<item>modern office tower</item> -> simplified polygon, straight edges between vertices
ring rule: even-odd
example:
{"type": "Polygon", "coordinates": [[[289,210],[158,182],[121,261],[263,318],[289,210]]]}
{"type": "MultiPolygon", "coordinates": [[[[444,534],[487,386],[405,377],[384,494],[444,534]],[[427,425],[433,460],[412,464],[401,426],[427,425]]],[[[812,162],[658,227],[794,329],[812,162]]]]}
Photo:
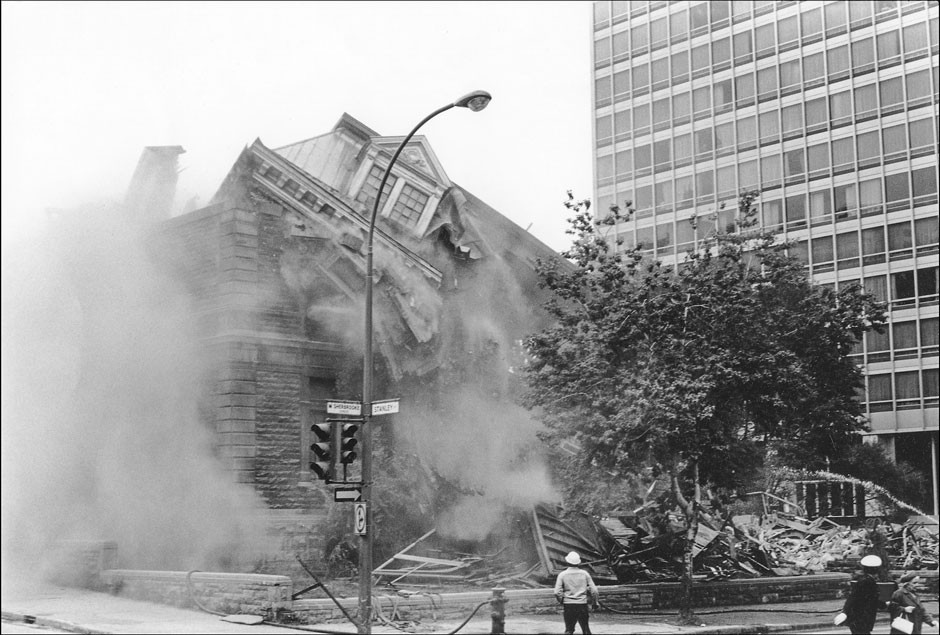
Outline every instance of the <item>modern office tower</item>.
{"type": "Polygon", "coordinates": [[[742,190],[760,189],[760,223],[795,243],[795,250],[817,283],[835,286],[858,282],[890,305],[890,326],[885,334],[869,333],[854,353],[866,376],[866,408],[874,437],[899,459],[914,463],[933,481],[933,495],[924,495],[925,510],[937,514],[938,398],[938,15],[937,1],[670,1],[594,2],[593,28],[595,210],[632,200],[636,215],[610,231],[631,247],[637,245],[664,262],[674,262],[717,226],[733,231],[737,196],[742,190]],[[687,219],[695,213],[699,219],[696,231],[687,219]]]}

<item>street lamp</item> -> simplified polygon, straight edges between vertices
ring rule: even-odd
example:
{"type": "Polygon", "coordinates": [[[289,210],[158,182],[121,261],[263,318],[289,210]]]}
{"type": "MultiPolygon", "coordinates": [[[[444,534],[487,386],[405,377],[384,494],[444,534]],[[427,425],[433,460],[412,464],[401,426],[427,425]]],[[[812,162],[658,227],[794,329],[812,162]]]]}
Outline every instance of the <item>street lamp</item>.
{"type": "Polygon", "coordinates": [[[485,108],[492,98],[488,92],[479,90],[467,94],[429,114],[417,124],[399,145],[386,168],[375,198],[369,224],[367,243],[365,303],[365,317],[362,402],[363,427],[361,432],[362,452],[362,502],[366,503],[366,530],[360,541],[359,558],[359,608],[360,622],[357,627],[358,633],[371,633],[373,549],[374,516],[371,504],[372,495],[372,439],[371,420],[373,372],[373,243],[375,224],[383,191],[393,167],[404,148],[417,131],[432,118],[454,107],[461,107],[477,112],[485,108]]]}

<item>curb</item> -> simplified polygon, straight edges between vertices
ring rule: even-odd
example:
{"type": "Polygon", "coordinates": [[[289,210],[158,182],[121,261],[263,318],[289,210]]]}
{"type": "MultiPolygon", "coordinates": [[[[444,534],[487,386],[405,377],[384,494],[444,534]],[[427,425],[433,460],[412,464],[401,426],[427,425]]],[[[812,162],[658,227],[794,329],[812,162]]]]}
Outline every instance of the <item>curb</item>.
{"type": "Polygon", "coordinates": [[[71,632],[89,635],[112,635],[107,631],[97,630],[91,629],[69,622],[52,618],[38,617],[25,614],[14,613],[3,611],[0,615],[3,621],[23,623],[33,625],[71,632]]]}

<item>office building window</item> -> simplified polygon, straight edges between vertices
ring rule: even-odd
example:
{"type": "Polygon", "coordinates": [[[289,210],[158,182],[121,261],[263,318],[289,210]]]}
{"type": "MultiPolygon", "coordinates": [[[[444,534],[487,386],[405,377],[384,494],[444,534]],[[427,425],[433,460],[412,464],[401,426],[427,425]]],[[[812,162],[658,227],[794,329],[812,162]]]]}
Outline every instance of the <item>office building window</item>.
{"type": "Polygon", "coordinates": [[[640,146],[635,147],[634,152],[635,169],[638,175],[650,174],[652,166],[651,147],[648,143],[640,146]]]}
{"type": "Polygon", "coordinates": [[[800,16],[802,36],[805,44],[814,41],[821,37],[823,28],[822,19],[822,11],[818,8],[803,12],[800,16]]]}
{"type": "Polygon", "coordinates": [[[633,55],[638,55],[647,51],[649,43],[647,24],[643,23],[633,27],[630,31],[630,39],[632,44],[631,49],[633,55]]]}
{"type": "Polygon", "coordinates": [[[907,172],[885,175],[885,199],[887,212],[897,211],[910,208],[910,192],[907,172]]]}
{"type": "Polygon", "coordinates": [[[857,151],[857,158],[860,169],[880,164],[881,158],[879,140],[879,132],[876,130],[860,134],[856,137],[857,151]]]}
{"type": "Polygon", "coordinates": [[[906,407],[919,407],[920,391],[920,380],[918,371],[895,372],[895,382],[897,405],[898,409],[903,409],[906,407]]]}
{"type": "Polygon", "coordinates": [[[693,36],[696,35],[706,29],[709,23],[708,10],[709,2],[702,2],[691,7],[690,18],[691,16],[691,28],[693,36]]]}
{"type": "Polygon", "coordinates": [[[712,57],[712,63],[715,68],[713,72],[729,67],[731,59],[731,39],[727,37],[712,43],[711,51],[712,57]]]}
{"type": "Polygon", "coordinates": [[[755,48],[759,58],[775,53],[775,29],[773,23],[768,23],[757,27],[755,31],[755,48]]]}
{"type": "Polygon", "coordinates": [[[846,14],[846,3],[843,1],[828,4],[824,6],[825,16],[826,37],[830,37],[846,30],[847,19],[846,14]]]}
{"type": "Polygon", "coordinates": [[[863,285],[865,292],[872,296],[877,302],[887,302],[888,298],[887,291],[887,280],[885,275],[877,275],[864,278],[863,285]]]}
{"type": "Polygon", "coordinates": [[[936,267],[926,267],[917,270],[918,297],[921,303],[936,303],[937,299],[940,294],[940,278],[937,273],[940,272],[940,268],[936,267]]]}
{"type": "Polygon", "coordinates": [[[885,247],[884,228],[879,226],[865,229],[862,230],[862,244],[863,264],[867,265],[885,262],[885,247]]]}
{"type": "Polygon", "coordinates": [[[697,119],[710,115],[711,103],[711,86],[704,86],[693,91],[692,99],[693,107],[693,116],[697,119]]]}
{"type": "Polygon", "coordinates": [[[882,333],[874,330],[870,331],[865,334],[865,340],[868,354],[867,363],[876,363],[890,360],[890,335],[887,328],[882,333]]]}
{"type": "Polygon", "coordinates": [[[870,24],[872,16],[872,8],[870,2],[849,2],[849,18],[850,26],[853,30],[870,24]]]}
{"type": "Polygon", "coordinates": [[[845,218],[855,216],[852,213],[856,211],[858,206],[858,200],[856,194],[856,187],[854,183],[834,186],[834,208],[838,219],[841,220],[845,218]],[[840,213],[846,212],[850,213],[843,217],[839,217],[840,213]]]}
{"type": "Polygon", "coordinates": [[[672,223],[665,223],[656,226],[656,248],[660,251],[669,249],[673,243],[672,223]]]}
{"type": "Polygon", "coordinates": [[[862,216],[866,216],[874,214],[882,213],[882,205],[884,201],[881,180],[879,177],[859,182],[860,212],[862,216]]]}
{"type": "Polygon", "coordinates": [[[854,92],[855,98],[855,111],[856,121],[863,121],[877,116],[877,87],[873,84],[868,85],[856,88],[854,92]]]}
{"type": "Polygon", "coordinates": [[[907,322],[898,322],[892,324],[893,351],[896,359],[902,359],[906,358],[917,357],[918,353],[917,330],[917,321],[909,321],[907,322]]]}
{"type": "Polygon", "coordinates": [[[688,51],[680,51],[675,53],[671,57],[671,64],[672,68],[671,73],[673,86],[689,81],[689,64],[688,51]]]}
{"type": "Polygon", "coordinates": [[[630,51],[629,44],[629,31],[623,31],[614,34],[612,38],[613,56],[614,62],[629,58],[630,51]]]}
{"type": "Polygon", "coordinates": [[[610,40],[606,37],[595,41],[594,46],[594,52],[595,66],[602,66],[610,63],[610,40]]]}
{"type": "Polygon", "coordinates": [[[937,408],[940,395],[940,370],[936,369],[928,369],[924,368],[922,372],[924,406],[928,408],[937,408]]]}
{"type": "Polygon", "coordinates": [[[777,111],[770,111],[759,115],[760,141],[762,145],[770,143],[774,143],[779,141],[779,124],[777,111]]]}
{"type": "Polygon", "coordinates": [[[888,247],[892,259],[911,256],[913,246],[910,223],[906,221],[889,225],[887,229],[888,247]]]}
{"type": "Polygon", "coordinates": [[[777,96],[777,82],[778,76],[776,67],[770,67],[758,70],[757,74],[758,96],[759,101],[764,101],[770,99],[775,99],[777,96]]]}
{"type": "Polygon", "coordinates": [[[782,174],[781,157],[775,154],[761,158],[761,167],[762,183],[763,187],[767,188],[781,185],[782,181],[782,174]]]}
{"type": "Polygon", "coordinates": [[[819,144],[811,146],[807,149],[807,160],[808,164],[809,178],[813,179],[828,176],[829,172],[829,151],[828,144],[824,142],[819,144]]]}
{"type": "Polygon", "coordinates": [[[606,2],[594,2],[594,20],[595,28],[603,28],[609,20],[610,15],[609,12],[609,4],[606,2]]]}
{"type": "Polygon", "coordinates": [[[883,374],[881,375],[872,375],[868,376],[868,398],[869,410],[873,412],[884,411],[889,411],[893,409],[892,401],[893,397],[891,375],[889,374],[883,374]]]}
{"type": "Polygon", "coordinates": [[[792,92],[790,89],[800,90],[801,76],[800,70],[801,64],[801,60],[797,59],[780,64],[779,69],[779,73],[780,77],[779,84],[781,91],[785,94],[792,92]]]}
{"type": "Polygon", "coordinates": [[[672,101],[673,125],[680,125],[691,120],[691,97],[690,93],[684,92],[673,96],[672,101]]]}
{"type": "Polygon", "coordinates": [[[672,159],[671,152],[671,141],[668,139],[657,141],[653,145],[654,168],[657,173],[671,168],[671,163],[672,159]]]}
{"type": "Polygon", "coordinates": [[[829,96],[829,102],[831,118],[831,127],[836,127],[847,124],[851,122],[853,113],[852,108],[851,91],[846,91],[829,96]]]}
{"type": "Polygon", "coordinates": [[[905,80],[907,91],[907,96],[908,108],[914,108],[918,106],[929,104],[931,100],[931,93],[929,72],[926,68],[925,70],[914,72],[906,75],[905,80]]]}
{"type": "Polygon", "coordinates": [[[752,104],[754,101],[755,93],[754,76],[750,73],[745,74],[734,78],[735,86],[736,104],[739,108],[752,104]]]}
{"type": "Polygon", "coordinates": [[[690,219],[679,219],[676,224],[675,232],[676,248],[680,252],[692,249],[694,245],[694,229],[690,219]]]}
{"type": "Polygon", "coordinates": [[[915,283],[915,271],[903,271],[890,274],[891,288],[891,298],[895,307],[912,306],[915,304],[917,293],[915,283]]]}
{"type": "Polygon", "coordinates": [[[859,266],[859,256],[858,235],[856,231],[846,233],[842,233],[836,236],[836,249],[839,269],[853,268],[859,266]]]}
{"type": "MultiPolygon", "coordinates": [[[[934,144],[934,122],[933,118],[927,118],[910,122],[909,127],[909,144],[912,151],[920,149],[928,150],[932,152],[934,144]]],[[[920,152],[916,154],[920,157],[920,152]]]]}
{"type": "Polygon", "coordinates": [[[625,69],[614,74],[613,78],[614,92],[615,99],[620,99],[629,95],[630,89],[630,69],[625,69]]]}
{"type": "Polygon", "coordinates": [[[828,123],[827,102],[825,96],[805,102],[805,125],[807,134],[811,134],[825,129],[828,123]]]}
{"type": "Polygon", "coordinates": [[[595,134],[598,146],[610,144],[612,141],[611,117],[608,115],[597,117],[595,127],[595,134]]]}
{"type": "Polygon", "coordinates": [[[833,270],[833,261],[834,257],[832,240],[832,236],[826,236],[812,239],[811,244],[811,253],[814,270],[815,273],[833,270]]]}
{"type": "Polygon", "coordinates": [[[598,79],[595,82],[595,103],[599,106],[609,102],[612,96],[611,87],[611,80],[610,76],[606,76],[598,79]]]}
{"type": "Polygon", "coordinates": [[[806,225],[806,213],[805,194],[786,197],[786,216],[788,229],[797,229],[806,225]]]}
{"type": "Polygon", "coordinates": [[[652,186],[646,184],[645,186],[641,186],[636,189],[635,203],[635,207],[638,217],[650,216],[650,213],[652,209],[652,186]]]}
{"type": "Polygon", "coordinates": [[[633,90],[635,94],[639,95],[648,93],[649,87],[649,68],[646,62],[632,68],[632,80],[633,90]]]}
{"type": "Polygon", "coordinates": [[[650,22],[650,32],[651,48],[654,49],[660,48],[668,44],[669,35],[667,19],[665,16],[654,20],[650,22]]]}
{"type": "Polygon", "coordinates": [[[879,83],[880,101],[882,112],[882,116],[903,110],[904,106],[904,99],[902,77],[894,78],[883,80],[879,83]]]}
{"type": "Polygon", "coordinates": [[[662,181],[657,181],[654,186],[654,194],[657,214],[671,212],[673,209],[673,184],[669,179],[662,181]]]}
{"type": "Polygon", "coordinates": [[[644,228],[638,228],[636,235],[636,247],[643,251],[652,251],[654,244],[654,232],[653,227],[646,227],[644,228]]]}
{"type": "Polygon", "coordinates": [[[650,132],[650,103],[643,103],[634,106],[633,113],[633,118],[634,134],[637,136],[641,136],[650,132]]]}
{"type": "Polygon", "coordinates": [[[803,147],[785,152],[784,156],[785,162],[785,174],[787,178],[804,176],[806,170],[804,152],[803,147]]]}
{"type": "Polygon", "coordinates": [[[899,63],[901,60],[900,40],[898,31],[888,31],[877,36],[877,52],[879,63],[879,67],[884,67],[899,63]]]}
{"type": "Polygon", "coordinates": [[[911,173],[913,187],[914,207],[931,204],[936,204],[938,199],[937,194],[937,179],[936,168],[931,166],[914,170],[911,173]]]}
{"type": "Polygon", "coordinates": [[[823,52],[803,57],[803,78],[804,88],[810,88],[819,85],[824,81],[825,75],[823,52]]]}
{"type": "Polygon", "coordinates": [[[699,172],[695,175],[696,189],[696,198],[697,202],[707,202],[714,199],[715,189],[714,172],[710,169],[703,172],[699,172]]]}
{"type": "Polygon", "coordinates": [[[875,66],[875,51],[873,38],[867,38],[851,43],[853,71],[855,75],[862,74],[874,70],[875,66]]]}
{"type": "Polygon", "coordinates": [[[925,355],[932,354],[936,355],[940,344],[940,318],[925,318],[920,320],[920,343],[925,355]]]}
{"type": "Polygon", "coordinates": [[[745,31],[734,35],[733,40],[733,45],[735,64],[745,63],[751,60],[753,51],[752,42],[752,31],[745,31]]]}
{"type": "Polygon", "coordinates": [[[675,195],[676,207],[680,209],[690,207],[693,203],[694,198],[693,181],[692,176],[684,176],[682,177],[677,177],[675,181],[675,195]]]}
{"type": "Polygon", "coordinates": [[[690,162],[692,158],[692,137],[691,133],[686,133],[675,137],[673,141],[673,154],[675,162],[678,168],[680,163],[684,165],[690,162]]]}
{"type": "Polygon", "coordinates": [[[761,202],[761,216],[764,229],[770,230],[779,229],[783,223],[783,213],[782,202],[779,200],[770,200],[761,202]]]}
{"type": "Polygon", "coordinates": [[[716,114],[728,111],[733,108],[733,103],[732,84],[731,79],[718,82],[714,85],[714,106],[716,114]]]}
{"type": "Polygon", "coordinates": [[[734,122],[729,122],[715,126],[714,131],[715,142],[714,147],[716,152],[719,156],[733,152],[735,147],[734,138],[734,122]]]}
{"type": "Polygon", "coordinates": [[[809,212],[811,224],[816,225],[831,222],[831,214],[830,193],[827,188],[826,190],[813,191],[809,193],[809,212]]]}
{"type": "Polygon", "coordinates": [[[619,111],[614,114],[614,127],[617,141],[621,141],[632,138],[632,111],[628,110],[622,110],[624,111],[619,111]]]}
{"type": "Polygon", "coordinates": [[[940,248],[937,247],[940,242],[940,230],[938,230],[938,216],[933,216],[915,220],[914,227],[914,233],[917,250],[918,255],[933,253],[937,253],[940,248]]]}
{"type": "Polygon", "coordinates": [[[633,168],[632,151],[628,149],[616,153],[615,157],[616,165],[616,169],[617,181],[632,176],[633,168]]]}
{"type": "Polygon", "coordinates": [[[675,42],[680,41],[688,36],[688,11],[684,9],[683,10],[673,14],[669,17],[671,39],[675,42]]]}
{"type": "Polygon", "coordinates": [[[798,103],[782,109],[783,135],[785,140],[803,135],[803,105],[798,103]]]}
{"type": "Polygon", "coordinates": [[[757,132],[756,119],[754,116],[740,118],[736,122],[738,150],[745,150],[754,147],[756,143],[757,132]]]}
{"type": "Polygon", "coordinates": [[[926,25],[922,23],[918,23],[904,27],[902,36],[905,55],[909,58],[914,54],[919,52],[928,53],[929,43],[926,25]]]}
{"type": "MultiPolygon", "coordinates": [[[[723,199],[734,198],[736,194],[735,179],[736,169],[734,165],[719,167],[716,172],[717,186],[718,195],[719,199],[723,199]]],[[[734,209],[734,205],[731,205],[732,209],[734,209]]]]}
{"type": "Polygon", "coordinates": [[[652,79],[652,90],[654,91],[666,88],[669,84],[670,77],[669,70],[669,57],[653,60],[651,65],[652,79]]]}
{"type": "Polygon", "coordinates": [[[907,131],[905,125],[902,124],[888,127],[882,129],[882,135],[884,158],[884,162],[888,163],[899,160],[905,159],[907,155],[907,131]]]}
{"type": "Polygon", "coordinates": [[[839,80],[847,77],[850,68],[849,51],[848,44],[831,49],[826,52],[827,59],[828,77],[830,82],[839,80]]]}
{"type": "Polygon", "coordinates": [[[596,158],[596,173],[599,184],[610,184],[613,180],[613,155],[607,155],[596,158]]]}
{"type": "Polygon", "coordinates": [[[756,160],[739,162],[738,167],[738,177],[739,187],[743,190],[752,190],[758,188],[760,184],[758,173],[758,165],[756,160]]]}

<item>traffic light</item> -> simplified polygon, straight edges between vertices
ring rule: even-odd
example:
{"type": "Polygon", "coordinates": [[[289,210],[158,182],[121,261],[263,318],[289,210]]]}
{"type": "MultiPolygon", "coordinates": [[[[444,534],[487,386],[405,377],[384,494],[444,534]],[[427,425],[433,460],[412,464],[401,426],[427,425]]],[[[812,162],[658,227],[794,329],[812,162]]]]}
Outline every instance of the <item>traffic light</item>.
{"type": "Polygon", "coordinates": [[[311,444],[312,460],[309,465],[310,469],[315,473],[318,479],[329,481],[332,480],[334,469],[333,434],[333,426],[330,422],[313,424],[311,427],[314,443],[311,444]]]}
{"type": "Polygon", "coordinates": [[[343,423],[339,424],[341,428],[339,448],[337,455],[339,463],[346,465],[353,462],[357,456],[355,449],[358,443],[356,436],[361,425],[357,422],[352,423],[343,423]]]}

